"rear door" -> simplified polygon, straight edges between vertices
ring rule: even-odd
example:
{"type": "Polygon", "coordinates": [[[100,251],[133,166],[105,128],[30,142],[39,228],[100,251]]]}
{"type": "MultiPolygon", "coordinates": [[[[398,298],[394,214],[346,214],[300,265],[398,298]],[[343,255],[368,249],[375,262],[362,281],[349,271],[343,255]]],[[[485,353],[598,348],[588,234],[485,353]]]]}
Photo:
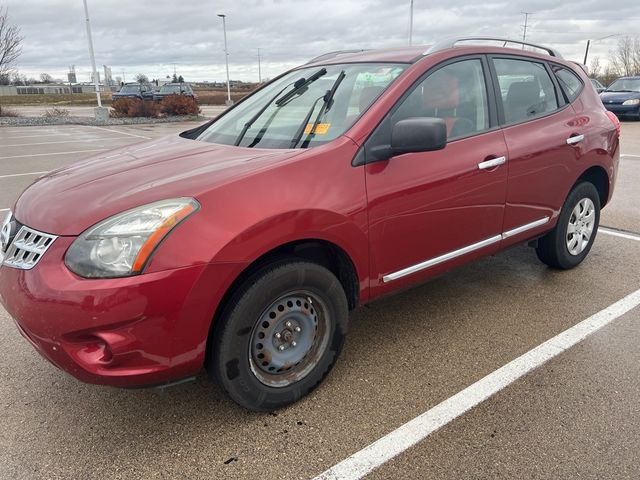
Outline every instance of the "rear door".
{"type": "Polygon", "coordinates": [[[578,144],[584,139],[575,120],[575,112],[559,90],[547,63],[533,58],[510,56],[493,56],[491,60],[499,114],[509,154],[509,173],[503,231],[505,243],[514,243],[533,236],[548,229],[558,215],[567,192],[567,180],[580,154],[578,144]]]}
{"type": "Polygon", "coordinates": [[[381,123],[365,144],[366,160],[365,172],[369,211],[371,270],[372,274],[371,293],[377,295],[439,272],[479,255],[493,252],[500,243],[507,181],[506,148],[502,132],[498,129],[496,111],[485,56],[472,56],[452,60],[431,69],[409,90],[381,123]],[[404,118],[422,117],[442,117],[447,125],[448,142],[444,150],[404,154],[388,159],[375,159],[376,148],[390,143],[391,127],[404,118]]]}

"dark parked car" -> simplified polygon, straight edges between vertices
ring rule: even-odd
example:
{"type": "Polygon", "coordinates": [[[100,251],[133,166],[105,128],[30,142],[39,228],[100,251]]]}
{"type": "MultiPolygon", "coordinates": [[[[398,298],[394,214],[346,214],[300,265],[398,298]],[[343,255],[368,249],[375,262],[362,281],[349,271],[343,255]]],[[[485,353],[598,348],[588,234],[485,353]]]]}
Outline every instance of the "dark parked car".
{"type": "MultiPolygon", "coordinates": [[[[350,310],[471,261],[520,244],[532,245],[541,261],[557,270],[577,267],[589,253],[599,228],[600,210],[612,200],[619,158],[619,121],[602,104],[583,69],[543,46],[544,53],[488,45],[466,38],[444,40],[430,46],[326,54],[281,75],[211,121],[189,131],[104,152],[40,178],[23,192],[2,225],[0,246],[0,299],[27,340],[55,365],[86,382],[126,387],[160,384],[195,375],[204,367],[231,399],[253,410],[272,410],[294,402],[314,389],[331,370],[345,341],[350,310]]],[[[397,362],[397,354],[382,350],[365,353],[382,366],[397,362]]],[[[374,334],[383,335],[397,327],[389,323],[374,334]]],[[[436,347],[428,345],[424,355],[438,356],[436,347]]],[[[575,278],[589,273],[578,269],[575,278]]]]}
{"type": "Polygon", "coordinates": [[[607,89],[595,78],[590,78],[590,80],[592,84],[596,90],[597,93],[600,93],[607,89]]]}
{"type": "Polygon", "coordinates": [[[158,101],[170,95],[178,95],[187,96],[197,100],[197,96],[194,92],[189,84],[183,83],[169,83],[160,87],[159,91],[156,91],[154,95],[154,100],[158,101]]]}
{"type": "Polygon", "coordinates": [[[631,77],[623,77],[616,80],[599,95],[606,109],[614,113],[618,116],[627,117],[640,120],[640,76],[635,76],[631,77]]]}
{"type": "Polygon", "coordinates": [[[152,100],[154,96],[154,92],[152,87],[150,85],[137,83],[129,83],[122,86],[120,90],[112,95],[112,99],[115,100],[121,98],[136,98],[144,100],[152,100]]]}

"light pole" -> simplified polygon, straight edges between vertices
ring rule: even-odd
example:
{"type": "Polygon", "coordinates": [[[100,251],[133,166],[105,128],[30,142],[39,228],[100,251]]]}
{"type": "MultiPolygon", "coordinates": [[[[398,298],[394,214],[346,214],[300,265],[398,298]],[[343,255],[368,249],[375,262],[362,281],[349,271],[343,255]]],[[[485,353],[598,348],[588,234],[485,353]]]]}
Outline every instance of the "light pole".
{"type": "Polygon", "coordinates": [[[227,90],[228,97],[227,101],[227,105],[232,105],[232,102],[230,92],[229,66],[228,59],[227,35],[226,34],[226,14],[218,14],[218,16],[222,18],[223,25],[224,39],[224,47],[226,66],[227,90]]]}
{"type": "MultiPolygon", "coordinates": [[[[589,51],[591,40],[587,40],[583,64],[586,65],[587,63],[587,59],[589,51]]],[[[618,34],[612,34],[594,40],[594,42],[595,42],[620,35],[618,34]]]]}
{"type": "Polygon", "coordinates": [[[100,109],[102,106],[99,85],[99,83],[96,66],[92,38],[88,8],[87,4],[87,0],[83,0],[84,6],[85,15],[86,23],[86,28],[89,48],[90,58],[92,65],[94,80],[98,106],[100,109]]]}
{"type": "Polygon", "coordinates": [[[413,18],[414,4],[414,0],[410,0],[410,8],[409,29],[409,46],[412,46],[413,26],[413,18]]]}
{"type": "Polygon", "coordinates": [[[258,48],[258,66],[259,80],[259,84],[263,83],[262,82],[261,75],[261,59],[260,48],[258,48]]]}

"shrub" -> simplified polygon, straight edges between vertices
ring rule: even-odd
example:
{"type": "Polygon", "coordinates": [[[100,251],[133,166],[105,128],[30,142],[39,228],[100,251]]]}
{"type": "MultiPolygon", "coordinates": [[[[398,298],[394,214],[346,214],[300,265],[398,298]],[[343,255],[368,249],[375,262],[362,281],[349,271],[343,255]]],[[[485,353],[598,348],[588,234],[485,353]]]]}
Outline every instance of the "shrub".
{"type": "Polygon", "coordinates": [[[47,118],[59,118],[68,117],[70,114],[70,110],[59,107],[53,107],[45,110],[43,116],[47,118]]]}
{"type": "Polygon", "coordinates": [[[2,105],[0,105],[0,117],[17,117],[21,116],[20,113],[15,110],[6,107],[2,107],[2,105]]]}
{"type": "Polygon", "coordinates": [[[160,111],[167,115],[197,115],[201,112],[196,102],[193,98],[176,94],[172,94],[164,98],[160,103],[160,111]]]}
{"type": "Polygon", "coordinates": [[[121,98],[112,102],[112,110],[109,115],[116,118],[127,117],[131,118],[136,117],[149,117],[154,118],[159,115],[159,105],[149,99],[145,101],[135,98],[121,98]]]}

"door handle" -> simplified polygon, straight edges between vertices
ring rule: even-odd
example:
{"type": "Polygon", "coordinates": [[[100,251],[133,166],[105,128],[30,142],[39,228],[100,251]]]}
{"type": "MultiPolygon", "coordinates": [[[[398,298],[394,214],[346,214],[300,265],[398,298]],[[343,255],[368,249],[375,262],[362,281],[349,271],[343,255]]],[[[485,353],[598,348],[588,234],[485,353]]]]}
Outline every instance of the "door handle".
{"type": "Polygon", "coordinates": [[[483,161],[483,162],[478,163],[478,168],[482,170],[489,169],[503,164],[506,163],[506,158],[507,157],[503,156],[501,157],[495,158],[483,161]]]}
{"type": "Polygon", "coordinates": [[[578,143],[585,139],[583,134],[579,134],[581,135],[574,135],[568,138],[566,141],[567,144],[570,145],[578,143]]]}

